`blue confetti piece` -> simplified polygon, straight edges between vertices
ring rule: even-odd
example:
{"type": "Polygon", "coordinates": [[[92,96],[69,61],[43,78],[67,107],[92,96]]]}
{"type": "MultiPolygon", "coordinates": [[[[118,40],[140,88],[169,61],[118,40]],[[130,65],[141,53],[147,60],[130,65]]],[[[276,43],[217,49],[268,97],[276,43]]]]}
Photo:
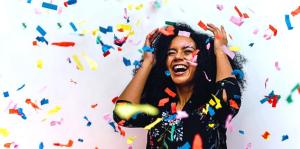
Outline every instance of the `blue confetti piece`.
{"type": "Polygon", "coordinates": [[[114,126],[114,122],[109,122],[109,126],[110,124],[113,128],[115,132],[119,132],[116,130],[115,124],[114,126]]]}
{"type": "Polygon", "coordinates": [[[267,98],[262,98],[264,99],[260,100],[261,105],[262,104],[271,99],[267,98]]]}
{"type": "Polygon", "coordinates": [[[171,121],[175,119],[177,114],[172,114],[174,115],[171,115],[168,117],[163,120],[165,121],[171,121]]]}
{"type": "Polygon", "coordinates": [[[237,69],[234,69],[232,73],[232,74],[236,76],[237,74],[239,78],[242,79],[244,78],[244,74],[241,70],[237,69]]]}
{"type": "Polygon", "coordinates": [[[42,27],[38,25],[36,29],[42,36],[45,36],[47,33],[46,32],[42,27]]]}
{"type": "Polygon", "coordinates": [[[88,120],[87,126],[90,127],[92,123],[89,121],[88,120]]]}
{"type": "Polygon", "coordinates": [[[18,91],[24,88],[25,86],[25,84],[22,85],[22,86],[17,89],[17,91],[18,91]]]}
{"type": "Polygon", "coordinates": [[[139,114],[141,114],[141,112],[138,112],[134,114],[131,118],[132,119],[136,119],[139,114]]]}
{"type": "Polygon", "coordinates": [[[106,28],[100,26],[99,29],[99,31],[105,34],[108,32],[113,32],[113,30],[112,26],[109,26],[106,28]]]}
{"type": "Polygon", "coordinates": [[[212,38],[207,38],[205,42],[205,44],[208,44],[212,38]]]}
{"type": "Polygon", "coordinates": [[[283,134],[282,139],[281,141],[285,141],[285,140],[289,139],[288,135],[284,135],[283,134]]]}
{"type": "Polygon", "coordinates": [[[40,42],[45,42],[48,46],[48,41],[43,37],[36,37],[36,40],[40,42]]]}
{"type": "Polygon", "coordinates": [[[57,10],[58,5],[57,7],[57,5],[45,2],[43,2],[42,5],[42,7],[54,10],[57,10]]]}
{"type": "Polygon", "coordinates": [[[44,145],[42,141],[39,145],[39,149],[43,149],[44,147],[44,145]]]}
{"type": "Polygon", "coordinates": [[[109,49],[115,49],[113,47],[109,45],[104,44],[103,43],[102,48],[103,53],[107,53],[105,52],[109,51],[109,49]]]}
{"type": "Polygon", "coordinates": [[[21,116],[23,119],[27,119],[26,115],[23,113],[23,109],[22,108],[18,108],[18,112],[21,116]]]}
{"type": "Polygon", "coordinates": [[[67,3],[68,5],[72,5],[77,3],[77,0],[68,0],[67,3]]]}
{"type": "Polygon", "coordinates": [[[179,149],[190,149],[191,147],[189,143],[187,141],[183,146],[176,148],[179,149]]]}
{"type": "Polygon", "coordinates": [[[84,140],[80,138],[78,140],[79,142],[83,142],[84,140]]]}
{"type": "Polygon", "coordinates": [[[144,45],[146,46],[143,46],[142,50],[145,52],[154,52],[154,48],[152,48],[148,46],[144,45]]]}
{"type": "Polygon", "coordinates": [[[252,47],[253,47],[254,43],[250,43],[249,46],[252,47]]]}
{"type": "Polygon", "coordinates": [[[31,3],[32,0],[27,0],[27,3],[31,3]]]}
{"type": "Polygon", "coordinates": [[[242,97],[238,95],[234,95],[234,97],[232,98],[236,99],[240,99],[242,97]]]}
{"type": "Polygon", "coordinates": [[[133,62],[133,65],[136,67],[134,68],[138,68],[142,66],[141,65],[140,61],[136,60],[133,62]]]}
{"type": "Polygon", "coordinates": [[[123,62],[125,65],[126,66],[130,66],[131,64],[130,60],[125,58],[124,56],[123,58],[123,62]]]}
{"type": "Polygon", "coordinates": [[[208,111],[210,115],[211,116],[215,115],[215,113],[214,109],[210,106],[208,107],[208,111]]]}
{"type": "Polygon", "coordinates": [[[44,105],[49,103],[49,100],[44,98],[40,101],[41,106],[42,105],[44,105]]]}
{"type": "Polygon", "coordinates": [[[5,92],[3,92],[3,96],[5,97],[9,97],[9,92],[7,91],[5,92]]]}
{"type": "Polygon", "coordinates": [[[291,24],[289,15],[285,15],[285,21],[288,28],[288,30],[292,30],[293,28],[291,24]]]}
{"type": "Polygon", "coordinates": [[[74,23],[72,22],[69,23],[74,32],[78,31],[77,30],[77,29],[74,23]]]}
{"type": "Polygon", "coordinates": [[[167,77],[170,76],[170,72],[171,71],[167,70],[166,69],[165,74],[167,77]]]}
{"type": "Polygon", "coordinates": [[[246,133],[242,130],[239,130],[239,133],[243,135],[246,133]]]}

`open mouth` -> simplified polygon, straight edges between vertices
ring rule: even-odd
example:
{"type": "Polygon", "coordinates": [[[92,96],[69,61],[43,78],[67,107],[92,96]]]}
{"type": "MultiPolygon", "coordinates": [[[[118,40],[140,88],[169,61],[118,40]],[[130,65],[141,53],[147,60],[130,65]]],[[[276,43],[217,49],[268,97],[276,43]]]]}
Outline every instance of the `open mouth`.
{"type": "Polygon", "coordinates": [[[188,68],[188,66],[183,64],[175,64],[172,68],[174,73],[176,74],[174,75],[180,75],[186,72],[188,68]]]}

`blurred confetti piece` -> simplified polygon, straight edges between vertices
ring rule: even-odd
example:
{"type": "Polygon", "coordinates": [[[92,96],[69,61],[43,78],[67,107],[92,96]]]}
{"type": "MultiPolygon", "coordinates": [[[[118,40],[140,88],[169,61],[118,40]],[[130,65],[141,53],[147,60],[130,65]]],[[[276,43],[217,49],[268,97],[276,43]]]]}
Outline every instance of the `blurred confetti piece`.
{"type": "Polygon", "coordinates": [[[240,51],[240,47],[235,46],[231,46],[230,45],[229,50],[234,51],[240,51]]]}
{"type": "Polygon", "coordinates": [[[6,91],[4,92],[3,93],[4,98],[5,97],[9,97],[9,93],[10,92],[6,91]]]}
{"type": "Polygon", "coordinates": [[[43,2],[42,5],[43,8],[45,8],[53,10],[57,10],[58,5],[57,7],[57,5],[51,3],[43,2]]]}
{"type": "Polygon", "coordinates": [[[57,113],[61,110],[61,107],[59,106],[55,106],[53,109],[49,110],[47,114],[49,115],[53,115],[57,113]]]}
{"type": "Polygon", "coordinates": [[[127,140],[127,144],[132,144],[137,137],[135,136],[131,136],[133,137],[128,137],[127,140]]]}
{"type": "Polygon", "coordinates": [[[191,147],[189,143],[190,142],[186,142],[183,146],[178,147],[177,149],[190,149],[191,147]]]}
{"type": "Polygon", "coordinates": [[[95,61],[89,57],[87,56],[85,52],[81,52],[81,54],[86,61],[87,61],[88,65],[89,66],[91,70],[96,70],[98,66],[97,65],[96,61],[95,61]]]}
{"type": "Polygon", "coordinates": [[[67,7],[69,6],[67,5],[73,5],[77,3],[77,0],[69,0],[65,2],[64,1],[64,6],[67,7]]]}
{"type": "Polygon", "coordinates": [[[224,7],[223,6],[222,4],[217,4],[216,6],[218,10],[222,11],[224,7]]]}
{"type": "Polygon", "coordinates": [[[131,61],[128,59],[124,57],[123,58],[123,62],[125,66],[130,66],[131,65],[131,61]]]}
{"type": "Polygon", "coordinates": [[[72,139],[71,141],[70,139],[67,144],[63,145],[65,144],[57,143],[53,143],[54,146],[67,147],[72,147],[73,143],[72,139]]]}
{"type": "Polygon", "coordinates": [[[69,24],[75,33],[77,30],[77,29],[74,23],[72,22],[69,23],[69,24]]]}
{"type": "Polygon", "coordinates": [[[8,137],[10,133],[6,128],[0,128],[0,135],[2,135],[4,137],[8,137]]]}
{"type": "Polygon", "coordinates": [[[196,134],[194,137],[193,142],[192,149],[203,149],[203,144],[202,139],[200,135],[201,134],[196,134]]]}
{"type": "Polygon", "coordinates": [[[166,36],[169,36],[174,35],[174,28],[175,30],[174,26],[168,26],[165,28],[161,28],[160,27],[159,32],[166,36]]]}
{"type": "Polygon", "coordinates": [[[130,25],[126,24],[117,24],[117,30],[126,31],[131,31],[132,29],[132,27],[130,25]]]}
{"type": "Polygon", "coordinates": [[[123,119],[128,119],[132,117],[135,114],[139,112],[148,114],[153,116],[158,114],[159,112],[159,110],[155,107],[151,105],[147,104],[142,104],[136,105],[125,103],[120,103],[116,105],[115,111],[118,116],[123,119]]]}
{"type": "Polygon", "coordinates": [[[76,44],[73,42],[55,42],[51,44],[54,45],[63,47],[67,47],[72,46],[72,47],[76,44]]]}
{"type": "Polygon", "coordinates": [[[49,100],[45,98],[44,98],[40,101],[40,105],[44,105],[49,103],[49,100]]]}
{"type": "Polygon", "coordinates": [[[239,109],[239,107],[237,103],[236,104],[235,100],[231,99],[229,101],[231,107],[233,107],[235,109],[239,109]]]}
{"type": "Polygon", "coordinates": [[[22,86],[17,89],[17,91],[18,91],[24,88],[25,86],[25,84],[22,85],[22,86]]]}
{"type": "Polygon", "coordinates": [[[165,91],[164,89],[165,93],[166,93],[170,96],[174,98],[176,95],[176,93],[172,91],[172,90],[167,87],[166,89],[165,87],[165,91]]]}
{"type": "Polygon", "coordinates": [[[83,71],[84,69],[84,68],[80,61],[79,57],[78,57],[75,53],[72,57],[75,63],[76,63],[76,68],[77,66],[78,70],[83,71]]]}
{"type": "Polygon", "coordinates": [[[244,78],[244,74],[241,70],[237,69],[234,69],[231,74],[239,77],[239,79],[243,79],[244,78]]]}
{"type": "Polygon", "coordinates": [[[285,20],[288,30],[292,30],[293,28],[291,24],[291,23],[289,15],[285,15],[285,20]]]}
{"type": "Polygon", "coordinates": [[[37,67],[40,69],[44,68],[43,67],[43,61],[44,60],[41,59],[37,60],[37,67]]]}
{"type": "Polygon", "coordinates": [[[211,82],[211,79],[209,79],[205,71],[203,71],[203,72],[205,76],[207,81],[211,82]]]}
{"type": "Polygon", "coordinates": [[[169,102],[169,98],[164,98],[160,100],[158,106],[161,107],[165,105],[165,104],[169,102]]]}
{"type": "Polygon", "coordinates": [[[44,149],[44,145],[42,141],[39,145],[39,149],[44,149]]]}
{"type": "Polygon", "coordinates": [[[99,105],[97,104],[93,104],[92,103],[91,108],[95,108],[99,105]]]}
{"type": "Polygon", "coordinates": [[[231,122],[233,117],[231,114],[229,114],[226,120],[225,124],[225,128],[226,128],[231,132],[235,131],[234,130],[233,126],[231,122]]]}
{"type": "Polygon", "coordinates": [[[89,120],[86,115],[85,117],[84,115],[84,118],[87,122],[86,126],[90,127],[92,123],[93,122],[89,121],[89,120]]]}
{"type": "Polygon", "coordinates": [[[84,140],[80,138],[78,138],[78,142],[84,142],[84,140]]]}
{"type": "Polygon", "coordinates": [[[279,66],[278,61],[275,62],[275,67],[277,71],[280,71],[280,67],[279,66]]]}
{"type": "Polygon", "coordinates": [[[178,36],[181,36],[190,37],[190,32],[184,31],[179,30],[178,32],[178,36]]]}
{"type": "Polygon", "coordinates": [[[107,28],[100,26],[99,27],[99,31],[105,34],[109,32],[113,32],[113,27],[112,26],[108,26],[107,28]]]}
{"type": "Polygon", "coordinates": [[[241,26],[244,22],[241,17],[231,16],[230,21],[234,24],[238,26],[241,26]]]}
{"type": "Polygon", "coordinates": [[[31,105],[34,109],[34,110],[38,110],[36,109],[41,110],[36,104],[31,101],[31,99],[26,99],[25,101],[26,103],[31,105]]]}
{"type": "Polygon", "coordinates": [[[294,16],[298,15],[300,12],[300,6],[297,7],[299,8],[297,8],[291,12],[291,15],[294,16]]]}
{"type": "Polygon", "coordinates": [[[269,78],[266,78],[265,83],[265,89],[267,87],[267,83],[269,80],[269,78]]]}
{"type": "Polygon", "coordinates": [[[242,135],[246,134],[245,133],[243,130],[239,130],[239,133],[242,135]]]}
{"type": "Polygon", "coordinates": [[[144,127],[144,129],[149,130],[161,121],[162,121],[162,118],[157,118],[155,121],[148,125],[144,127]]]}
{"type": "Polygon", "coordinates": [[[282,141],[284,141],[290,138],[289,137],[288,135],[283,135],[282,138],[281,142],[282,141]]]}
{"type": "Polygon", "coordinates": [[[262,136],[265,140],[269,140],[270,138],[270,133],[267,131],[265,131],[262,135],[262,136]]]}
{"type": "Polygon", "coordinates": [[[36,29],[42,36],[45,36],[46,35],[46,31],[40,26],[38,25],[36,29]]]}
{"type": "Polygon", "coordinates": [[[176,119],[180,119],[187,118],[189,116],[187,112],[185,111],[177,111],[176,119]]]}
{"type": "Polygon", "coordinates": [[[254,43],[250,43],[249,46],[252,47],[253,47],[254,43]]]}
{"type": "Polygon", "coordinates": [[[165,74],[167,77],[170,76],[170,72],[171,71],[167,70],[166,69],[165,74]]]}
{"type": "Polygon", "coordinates": [[[252,143],[250,143],[246,144],[246,145],[245,149],[252,149],[252,143]]]}
{"type": "Polygon", "coordinates": [[[235,7],[234,5],[234,8],[240,17],[244,17],[243,16],[241,12],[236,5],[235,7]]]}
{"type": "Polygon", "coordinates": [[[223,47],[223,51],[232,59],[235,57],[235,53],[234,52],[229,50],[227,47],[227,46],[224,45],[223,47]]]}
{"type": "Polygon", "coordinates": [[[198,22],[198,26],[204,30],[207,31],[207,27],[206,24],[204,24],[201,20],[198,22]]]}

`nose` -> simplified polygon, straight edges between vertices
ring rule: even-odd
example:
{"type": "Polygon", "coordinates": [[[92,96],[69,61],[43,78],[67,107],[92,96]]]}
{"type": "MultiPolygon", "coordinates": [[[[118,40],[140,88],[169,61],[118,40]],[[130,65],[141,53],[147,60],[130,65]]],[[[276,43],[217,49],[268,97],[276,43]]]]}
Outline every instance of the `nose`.
{"type": "Polygon", "coordinates": [[[175,59],[184,59],[184,53],[182,51],[178,51],[175,56],[175,59]]]}

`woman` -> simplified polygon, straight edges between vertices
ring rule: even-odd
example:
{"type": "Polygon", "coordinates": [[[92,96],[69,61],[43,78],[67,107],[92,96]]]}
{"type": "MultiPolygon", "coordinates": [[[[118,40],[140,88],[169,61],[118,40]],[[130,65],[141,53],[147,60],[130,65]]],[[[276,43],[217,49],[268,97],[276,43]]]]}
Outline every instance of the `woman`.
{"type": "Polygon", "coordinates": [[[133,105],[148,103],[158,108],[160,112],[157,116],[152,116],[146,113],[138,113],[134,117],[125,120],[120,118],[114,110],[114,120],[118,123],[126,127],[144,127],[153,122],[158,118],[162,118],[162,120],[148,131],[147,140],[147,148],[176,148],[180,147],[185,148],[193,147],[214,149],[226,149],[226,119],[230,118],[236,115],[239,109],[241,102],[241,98],[240,86],[243,87],[244,81],[242,77],[233,75],[233,70],[242,68],[241,62],[245,60],[240,56],[236,56],[234,60],[228,57],[224,51],[227,45],[227,36],[223,27],[219,28],[212,24],[208,24],[207,29],[213,33],[214,39],[205,34],[198,33],[185,24],[177,23],[173,26],[169,26],[165,29],[173,31],[170,35],[165,33],[160,29],[156,29],[147,36],[145,43],[145,47],[152,47],[155,52],[144,52],[142,64],[140,68],[136,71],[133,78],[119,97],[116,106],[126,103],[133,105]],[[189,115],[181,118],[176,117],[181,111],[185,111],[189,115]],[[173,96],[170,91],[175,93],[173,96]]]}

